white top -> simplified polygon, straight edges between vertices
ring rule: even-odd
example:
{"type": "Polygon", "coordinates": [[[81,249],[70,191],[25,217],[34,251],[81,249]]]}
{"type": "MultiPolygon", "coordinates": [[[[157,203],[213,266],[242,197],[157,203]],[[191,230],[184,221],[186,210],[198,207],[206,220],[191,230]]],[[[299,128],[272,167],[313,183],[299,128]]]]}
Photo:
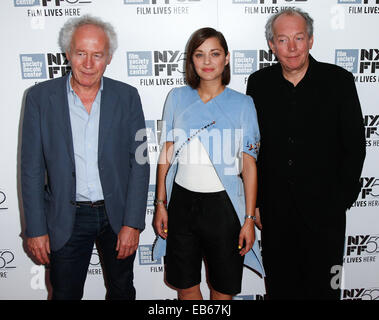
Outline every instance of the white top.
{"type": "Polygon", "coordinates": [[[206,150],[203,145],[197,137],[195,137],[187,144],[182,149],[178,157],[178,170],[174,181],[181,186],[191,191],[198,192],[217,192],[225,190],[217,174],[206,150]]]}

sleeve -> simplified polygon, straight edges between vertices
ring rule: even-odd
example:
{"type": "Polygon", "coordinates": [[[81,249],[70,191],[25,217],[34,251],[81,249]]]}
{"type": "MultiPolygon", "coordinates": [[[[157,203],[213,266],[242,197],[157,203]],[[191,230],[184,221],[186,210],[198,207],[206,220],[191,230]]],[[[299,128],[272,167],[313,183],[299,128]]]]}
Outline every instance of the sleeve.
{"type": "Polygon", "coordinates": [[[250,97],[246,97],[246,104],[241,115],[242,117],[241,121],[242,125],[242,137],[243,135],[242,142],[242,151],[252,156],[257,160],[260,147],[260,135],[258,123],[256,110],[253,101],[250,97]]]}
{"type": "Polygon", "coordinates": [[[175,89],[172,89],[169,93],[166,100],[164,107],[162,121],[162,130],[161,134],[160,147],[161,145],[162,147],[165,142],[173,142],[174,140],[174,131],[173,133],[174,125],[174,116],[175,94],[175,89]]]}
{"type": "Polygon", "coordinates": [[[37,104],[33,98],[30,90],[26,97],[25,107],[22,130],[21,159],[21,183],[23,203],[23,207],[26,225],[26,235],[29,237],[35,237],[47,234],[47,224],[45,212],[44,201],[45,169],[45,164],[42,145],[40,112],[37,104]]]}
{"type": "Polygon", "coordinates": [[[345,208],[350,208],[358,196],[361,188],[360,178],[366,153],[366,148],[365,133],[363,117],[353,75],[349,73],[348,75],[341,80],[344,90],[341,96],[340,113],[340,119],[341,137],[342,151],[340,173],[342,192],[342,201],[345,208]]]}
{"type": "Polygon", "coordinates": [[[150,171],[149,161],[140,161],[136,155],[137,154],[136,150],[142,147],[147,153],[147,141],[145,122],[141,101],[137,90],[132,92],[131,106],[130,107],[131,112],[130,131],[129,135],[130,141],[130,147],[129,151],[130,155],[130,164],[129,162],[130,171],[128,181],[128,185],[125,214],[124,212],[123,226],[124,225],[144,230],[145,226],[145,220],[146,208],[150,171]],[[142,139],[136,139],[137,135],[142,131],[145,131],[142,139]]]}

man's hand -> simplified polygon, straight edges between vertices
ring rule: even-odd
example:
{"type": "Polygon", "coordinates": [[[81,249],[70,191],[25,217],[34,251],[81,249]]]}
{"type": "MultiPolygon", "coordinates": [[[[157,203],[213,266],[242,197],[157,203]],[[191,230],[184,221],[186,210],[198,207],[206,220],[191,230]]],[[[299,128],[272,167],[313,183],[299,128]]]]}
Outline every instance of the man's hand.
{"type": "Polygon", "coordinates": [[[137,249],[138,248],[140,231],[137,229],[127,226],[123,226],[120,231],[118,235],[118,239],[117,243],[116,250],[118,253],[117,259],[124,259],[133,254],[137,249]]]}
{"type": "Polygon", "coordinates": [[[49,257],[50,251],[50,247],[49,236],[47,235],[43,235],[43,236],[28,238],[27,241],[27,245],[29,250],[37,260],[39,263],[44,264],[49,264],[50,262],[49,257]]]}

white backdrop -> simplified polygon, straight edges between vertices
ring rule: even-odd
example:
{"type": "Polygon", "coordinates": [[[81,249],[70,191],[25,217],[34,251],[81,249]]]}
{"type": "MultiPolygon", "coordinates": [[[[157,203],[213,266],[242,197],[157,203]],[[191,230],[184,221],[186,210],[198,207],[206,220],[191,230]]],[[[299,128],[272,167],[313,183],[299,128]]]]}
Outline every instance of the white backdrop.
{"type": "MultiPolygon", "coordinates": [[[[151,261],[151,246],[155,237],[151,224],[152,220],[157,150],[159,135],[159,124],[165,99],[170,89],[184,84],[183,75],[184,47],[191,33],[201,27],[210,26],[220,30],[226,37],[231,54],[232,79],[230,87],[244,93],[248,74],[274,62],[275,58],[269,54],[264,35],[264,25],[270,13],[276,12],[286,6],[298,6],[309,12],[315,21],[315,42],[311,53],[316,59],[343,66],[354,74],[365,119],[367,144],[367,156],[362,175],[362,191],[353,208],[347,212],[346,242],[342,288],[342,299],[379,299],[379,118],[379,49],[376,32],[379,28],[379,0],[13,0],[2,0],[0,4],[0,30],[3,41],[0,64],[3,75],[0,80],[0,281],[0,299],[46,299],[50,291],[44,267],[34,264],[25,251],[22,233],[24,227],[19,179],[20,143],[20,122],[22,118],[23,100],[26,89],[38,82],[61,76],[69,67],[57,44],[58,32],[65,21],[70,17],[89,13],[101,17],[114,25],[118,34],[119,46],[105,75],[128,83],[138,88],[142,100],[146,121],[149,131],[149,154],[152,162],[149,197],[147,205],[146,230],[142,233],[135,263],[135,284],[137,291],[137,299],[176,299],[176,292],[164,284],[164,270],[162,261],[151,261]]],[[[85,288],[85,299],[103,299],[105,294],[104,283],[96,249],[94,248],[85,288]]],[[[244,271],[242,293],[235,299],[262,299],[265,292],[263,279],[246,267],[244,271]]],[[[338,284],[341,279],[341,270],[336,269],[333,281],[338,284]]],[[[207,285],[204,279],[201,285],[207,299],[207,285]]],[[[323,259],[319,255],[313,259],[323,259]]]]}

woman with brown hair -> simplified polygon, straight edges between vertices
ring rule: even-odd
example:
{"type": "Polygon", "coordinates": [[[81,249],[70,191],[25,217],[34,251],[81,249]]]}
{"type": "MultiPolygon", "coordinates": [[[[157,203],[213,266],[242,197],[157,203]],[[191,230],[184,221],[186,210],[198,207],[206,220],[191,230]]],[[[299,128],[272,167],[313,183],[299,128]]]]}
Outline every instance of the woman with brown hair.
{"type": "Polygon", "coordinates": [[[165,127],[162,131],[162,149],[158,166],[154,226],[159,237],[153,250],[154,259],[166,254],[166,281],[177,289],[179,299],[202,299],[200,288],[202,259],[204,258],[208,271],[208,280],[211,299],[230,299],[241,291],[243,262],[263,273],[260,256],[255,237],[255,207],[257,188],[257,176],[255,160],[258,153],[260,137],[254,105],[251,98],[226,87],[230,80],[230,55],[224,36],[219,32],[211,28],[203,28],[196,31],[191,37],[187,46],[186,75],[187,86],[173,89],[169,94],[165,104],[163,119],[165,127]]]}

